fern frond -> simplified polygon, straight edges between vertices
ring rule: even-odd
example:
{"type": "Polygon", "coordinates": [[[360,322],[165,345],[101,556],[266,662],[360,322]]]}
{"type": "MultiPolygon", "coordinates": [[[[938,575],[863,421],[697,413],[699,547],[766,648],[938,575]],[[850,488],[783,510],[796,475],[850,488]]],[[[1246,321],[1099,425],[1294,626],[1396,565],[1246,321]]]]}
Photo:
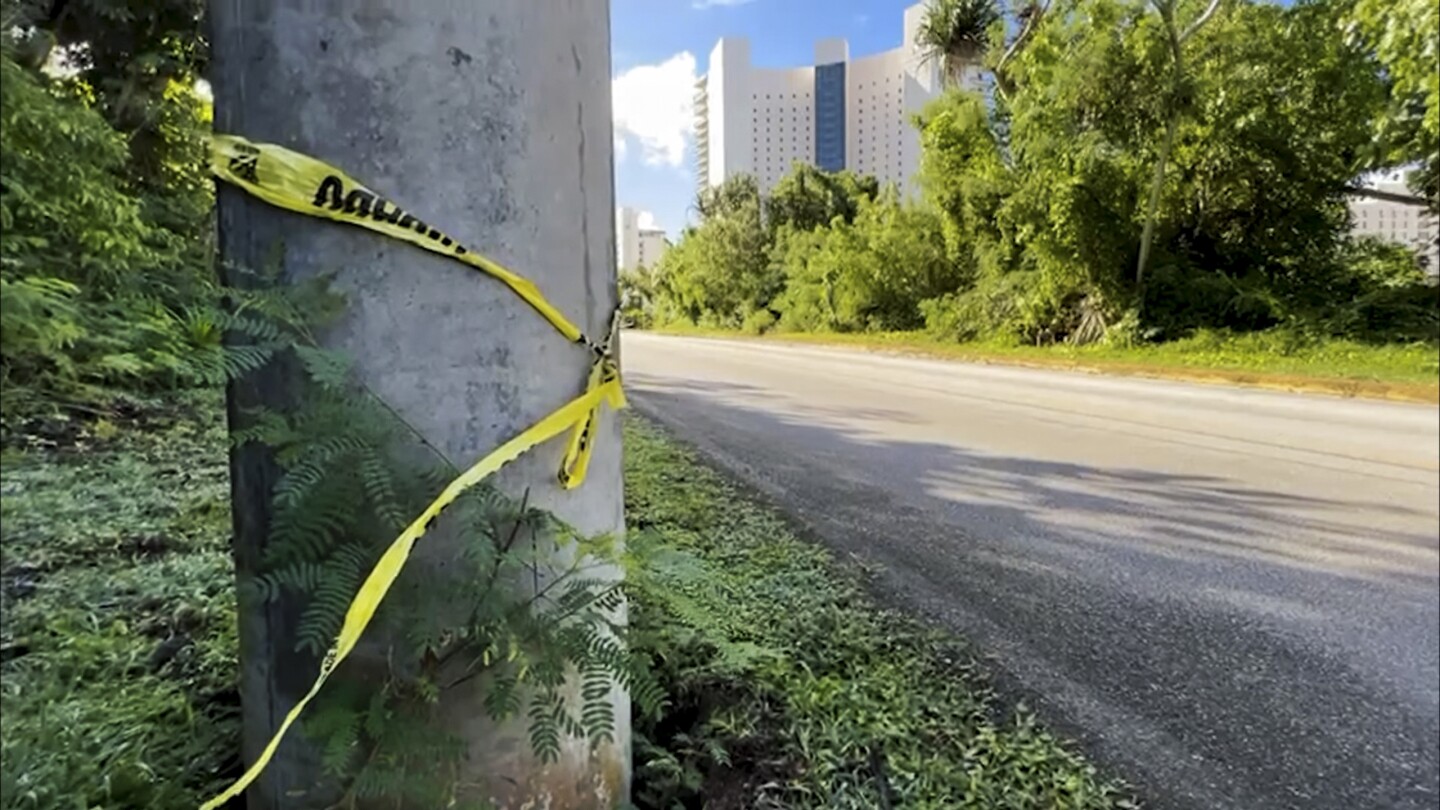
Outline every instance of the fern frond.
{"type": "Polygon", "coordinates": [[[592,661],[582,670],[581,696],[582,700],[581,721],[585,735],[593,744],[601,742],[613,742],[615,721],[613,705],[609,698],[614,685],[614,671],[602,661],[592,661]]]}
{"type": "Polygon", "coordinates": [[[359,585],[364,565],[364,555],[354,551],[347,553],[342,549],[322,564],[319,582],[310,591],[310,600],[303,611],[296,630],[297,649],[306,650],[318,655],[325,652],[338,632],[349,605],[359,585]]]}
{"type": "Polygon", "coordinates": [[[309,503],[279,512],[272,521],[272,529],[265,559],[267,565],[278,565],[296,561],[317,561],[324,558],[336,542],[349,533],[354,517],[354,511],[346,507],[343,498],[313,503],[309,503]]]}
{"type": "Polygon", "coordinates": [[[533,696],[528,714],[529,723],[529,735],[532,749],[543,764],[558,760],[563,720],[566,714],[562,699],[557,691],[542,691],[533,696]]]}
{"type": "Polygon", "coordinates": [[[277,324],[291,331],[303,330],[313,324],[314,320],[306,312],[306,304],[298,288],[291,286],[277,286],[256,287],[228,287],[226,293],[232,304],[231,312],[234,317],[247,316],[258,320],[263,319],[277,324]]]}
{"type": "Polygon", "coordinates": [[[483,698],[483,704],[488,716],[497,721],[505,720],[516,715],[521,709],[521,697],[515,677],[508,673],[500,673],[491,679],[483,698]]]}
{"type": "Polygon", "coordinates": [[[316,562],[302,561],[273,570],[260,575],[251,580],[252,586],[259,597],[268,602],[277,600],[286,589],[304,593],[308,593],[317,588],[323,577],[323,569],[316,562]]]}
{"type": "Polygon", "coordinates": [[[370,509],[389,532],[398,532],[408,523],[401,509],[390,467],[373,446],[368,446],[360,450],[360,460],[359,471],[369,502],[370,509]]]}
{"type": "Polygon", "coordinates": [[[405,773],[403,769],[394,766],[382,760],[367,765],[356,776],[351,789],[359,799],[372,799],[391,798],[404,795],[405,773]]]}
{"type": "Polygon", "coordinates": [[[595,578],[582,578],[576,577],[566,583],[556,601],[556,606],[562,615],[572,614],[595,603],[604,593],[618,589],[618,585],[613,581],[595,578]]]}
{"type": "Polygon", "coordinates": [[[363,726],[366,734],[372,738],[380,738],[386,729],[389,722],[393,716],[386,699],[387,695],[385,690],[376,690],[372,696],[364,716],[363,726]]]}
{"type": "Polygon", "coordinates": [[[347,772],[359,748],[362,716],[359,712],[340,709],[331,709],[325,713],[317,713],[313,721],[306,725],[307,736],[321,743],[321,760],[326,773],[337,776],[347,772]]]}
{"type": "Polygon", "coordinates": [[[625,685],[628,689],[632,705],[642,716],[653,721],[658,721],[669,704],[668,694],[664,686],[655,675],[648,661],[637,655],[632,659],[625,671],[626,679],[625,685]]]}
{"type": "Polygon", "coordinates": [[[262,367],[272,358],[279,347],[275,344],[253,344],[222,347],[220,357],[225,379],[222,381],[237,379],[262,367]]]}
{"type": "Polygon", "coordinates": [[[249,411],[242,415],[251,422],[244,427],[232,429],[229,436],[231,445],[237,447],[256,442],[272,446],[293,442],[296,436],[287,418],[282,414],[268,410],[249,411]]]}
{"type": "Polygon", "coordinates": [[[336,392],[346,390],[350,371],[350,363],[344,356],[336,352],[305,345],[295,345],[292,350],[300,360],[311,381],[325,389],[336,392]]]}
{"type": "Polygon", "coordinates": [[[272,319],[223,310],[214,315],[215,323],[219,328],[246,336],[261,342],[278,343],[282,340],[282,327],[272,319]]]}
{"type": "Polygon", "coordinates": [[[343,463],[368,447],[364,441],[352,436],[338,436],[308,445],[297,459],[292,460],[284,474],[276,484],[273,493],[273,501],[276,506],[282,508],[294,507],[309,496],[317,487],[337,470],[344,476],[350,472],[343,463]]]}

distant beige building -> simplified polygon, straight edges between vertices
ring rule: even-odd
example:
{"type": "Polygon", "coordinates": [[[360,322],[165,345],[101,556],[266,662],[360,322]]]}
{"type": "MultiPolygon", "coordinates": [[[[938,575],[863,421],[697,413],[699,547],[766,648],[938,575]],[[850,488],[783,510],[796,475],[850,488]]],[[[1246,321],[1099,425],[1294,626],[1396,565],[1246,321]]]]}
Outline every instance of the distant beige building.
{"type": "Polygon", "coordinates": [[[655,266],[668,248],[669,244],[664,231],[654,226],[653,217],[647,212],[627,207],[621,207],[616,210],[616,223],[617,267],[623,271],[655,266]]]}
{"type": "MultiPolygon", "coordinates": [[[[1420,254],[1430,276],[1440,276],[1440,250],[1437,246],[1437,219],[1420,206],[1358,196],[1351,198],[1349,203],[1353,234],[1374,236],[1413,248],[1420,254]]],[[[1413,194],[1404,181],[1404,171],[1398,170],[1381,173],[1367,178],[1365,185],[1376,190],[1404,194],[1413,194]]]]}
{"type": "Polygon", "coordinates": [[[920,155],[920,137],[909,118],[942,90],[937,67],[914,42],[926,9],[918,3],[903,10],[902,42],[897,48],[873,54],[852,57],[846,39],[823,39],[814,45],[814,65],[786,68],[761,67],[753,62],[748,39],[741,37],[722,37],[710,54],[707,73],[696,82],[694,99],[697,157],[697,191],[716,186],[739,173],[754,176],[762,193],[767,193],[798,162],[829,171],[852,170],[912,192],[920,155]]]}

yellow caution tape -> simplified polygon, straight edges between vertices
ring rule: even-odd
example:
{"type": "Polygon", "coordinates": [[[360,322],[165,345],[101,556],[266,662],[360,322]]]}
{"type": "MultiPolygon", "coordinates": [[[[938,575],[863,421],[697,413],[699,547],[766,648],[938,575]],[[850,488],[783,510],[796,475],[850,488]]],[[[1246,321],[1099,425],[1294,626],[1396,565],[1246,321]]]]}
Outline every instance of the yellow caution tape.
{"type": "Polygon", "coordinates": [[[256,144],[238,136],[215,134],[210,139],[210,169],[218,177],[273,205],[300,213],[366,228],[458,260],[505,283],[568,339],[597,349],[582,332],[545,298],[531,281],[464,247],[459,242],[401,208],[329,164],[274,144],[256,144]]]}
{"type": "MultiPolygon", "coordinates": [[[[269,203],[288,210],[363,227],[455,259],[502,281],[551,323],[565,338],[585,344],[597,356],[588,378],[587,391],[619,375],[610,353],[619,322],[618,309],[605,343],[597,346],[555,308],[532,282],[475,252],[469,251],[456,240],[401,209],[334,166],[275,144],[258,144],[237,136],[218,134],[210,138],[210,161],[212,173],[269,203]]],[[[598,405],[585,421],[575,424],[558,477],[564,489],[573,489],[583,482],[590,455],[591,439],[598,416],[598,405]]],[[[622,394],[615,408],[624,407],[622,394]]]]}
{"type": "Polygon", "coordinates": [[[594,432],[602,402],[620,410],[626,403],[612,349],[619,322],[618,311],[604,345],[595,344],[549,302],[532,282],[473,252],[326,163],[275,145],[254,143],[236,136],[216,135],[211,138],[210,159],[213,174],[280,208],[363,227],[456,259],[505,283],[568,339],[585,345],[595,353],[584,393],[490,453],[451,482],[433,502],[392,542],[364,581],[350,605],[337,639],[325,656],[313,686],[288,713],[255,762],[233,785],[201,806],[201,810],[214,810],[243,792],[269,764],[286,733],[342,661],[350,654],[408,559],[414,545],[441,511],[467,490],[531,448],[568,430],[570,434],[558,478],[563,487],[570,490],[583,483],[592,453],[594,432]]]}
{"type": "Polygon", "coordinates": [[[289,712],[259,757],[239,779],[222,793],[202,805],[201,810],[213,810],[242,793],[269,763],[287,731],[337,667],[352,651],[386,594],[406,563],[413,547],[439,513],[464,492],[531,448],[575,426],[587,423],[602,401],[620,408],[624,401],[618,378],[612,376],[541,420],[485,457],[454,480],[389,546],[365,580],[348,609],[336,642],[323,659],[317,679],[308,692],[289,712]]]}
{"type": "MultiPolygon", "coordinates": [[[[558,476],[561,485],[567,490],[577,488],[583,481],[587,470],[593,444],[593,434],[598,421],[599,409],[597,404],[582,421],[577,423],[572,430],[558,476]]],[[[620,314],[617,309],[605,344],[601,348],[600,356],[593,364],[587,380],[587,392],[615,381],[618,397],[609,401],[611,407],[617,410],[624,408],[626,404],[618,384],[619,374],[611,350],[619,328],[620,314]]]]}

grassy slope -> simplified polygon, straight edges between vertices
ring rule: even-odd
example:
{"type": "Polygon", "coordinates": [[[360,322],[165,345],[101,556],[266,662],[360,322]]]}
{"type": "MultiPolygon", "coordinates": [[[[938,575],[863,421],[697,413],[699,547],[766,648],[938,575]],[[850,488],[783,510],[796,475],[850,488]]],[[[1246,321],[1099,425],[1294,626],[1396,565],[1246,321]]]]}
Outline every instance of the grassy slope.
{"type": "Polygon", "coordinates": [[[651,424],[632,416],[626,420],[627,520],[635,541],[658,534],[666,548],[693,555],[703,573],[675,587],[685,595],[678,605],[643,583],[631,613],[632,626],[657,657],[672,692],[672,714],[658,723],[637,723],[637,730],[668,748],[669,756],[637,748],[637,792],[655,805],[701,792],[721,807],[764,807],[767,798],[788,806],[827,808],[882,808],[880,772],[889,786],[893,807],[1097,808],[1126,806],[1123,793],[1021,711],[1004,710],[972,671],[969,658],[953,638],[936,635],[870,601],[858,572],[841,567],[825,550],[797,538],[780,515],[746,497],[651,424]],[[676,616],[688,634],[661,627],[665,614],[676,616]]]}
{"type": "MultiPolygon", "coordinates": [[[[1279,332],[1226,337],[1211,333],[1168,343],[1128,348],[1101,346],[1079,347],[1034,347],[991,344],[959,344],[931,339],[920,333],[834,334],[773,334],[761,338],[803,343],[846,346],[967,361],[1091,371],[1132,376],[1146,376],[1419,402],[1440,402],[1440,349],[1426,344],[1375,346],[1340,340],[1301,344],[1279,332]]],[[[747,337],[736,332],[667,326],[667,333],[733,338],[747,337]]]]}

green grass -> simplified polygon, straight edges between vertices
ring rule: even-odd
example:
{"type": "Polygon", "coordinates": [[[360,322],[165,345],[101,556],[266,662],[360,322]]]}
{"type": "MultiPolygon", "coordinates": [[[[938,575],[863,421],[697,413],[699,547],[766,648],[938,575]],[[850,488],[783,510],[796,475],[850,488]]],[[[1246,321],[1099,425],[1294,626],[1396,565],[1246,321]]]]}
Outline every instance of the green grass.
{"type": "Polygon", "coordinates": [[[0,467],[0,544],[5,608],[0,619],[0,645],[3,649],[3,735],[0,739],[0,795],[4,808],[193,808],[233,777],[239,759],[233,571],[229,555],[228,485],[218,398],[210,398],[148,428],[70,432],[59,448],[7,449],[0,467]]]}
{"type": "MultiPolygon", "coordinates": [[[[896,807],[1104,808],[1122,806],[1122,793],[1022,711],[1008,711],[992,696],[955,640],[934,634],[870,601],[859,576],[792,534],[779,514],[750,500],[647,423],[627,418],[627,507],[633,544],[654,562],[634,574],[633,644],[654,662],[671,704],[660,717],[636,718],[636,803],[644,808],[707,807],[877,808],[883,775],[896,807]]],[[[4,722],[0,745],[0,807],[50,810],[192,809],[237,776],[239,727],[234,582],[230,553],[225,438],[217,396],[164,410],[145,423],[51,429],[58,441],[7,448],[0,469],[0,577],[5,603],[0,619],[4,722]]]]}
{"type": "Polygon", "coordinates": [[[876,605],[867,595],[861,573],[838,564],[827,551],[797,537],[779,513],[750,499],[651,424],[633,415],[626,419],[626,509],[631,542],[683,555],[697,571],[669,579],[662,573],[639,574],[630,616],[638,646],[650,652],[671,692],[671,711],[657,721],[637,720],[636,799],[649,807],[693,806],[701,794],[715,807],[882,808],[882,780],[889,785],[891,806],[909,808],[1100,808],[1128,806],[1122,789],[1105,779],[1066,745],[1040,728],[1024,709],[1008,710],[990,692],[958,642],[876,605]]]}
{"type": "MultiPolygon", "coordinates": [[[[805,343],[851,346],[865,349],[919,354],[967,361],[1082,369],[1125,375],[1167,377],[1427,402],[1440,401],[1440,348],[1430,343],[1374,345],[1338,339],[1312,339],[1284,330],[1234,335],[1205,330],[1192,337],[1166,343],[1124,347],[1098,345],[1079,347],[1061,345],[1040,347],[987,343],[958,344],[931,338],[923,333],[806,334],[769,333],[763,338],[805,343]]],[[[660,330],[669,333],[721,337],[741,337],[739,333],[680,326],[660,330]]]]}

